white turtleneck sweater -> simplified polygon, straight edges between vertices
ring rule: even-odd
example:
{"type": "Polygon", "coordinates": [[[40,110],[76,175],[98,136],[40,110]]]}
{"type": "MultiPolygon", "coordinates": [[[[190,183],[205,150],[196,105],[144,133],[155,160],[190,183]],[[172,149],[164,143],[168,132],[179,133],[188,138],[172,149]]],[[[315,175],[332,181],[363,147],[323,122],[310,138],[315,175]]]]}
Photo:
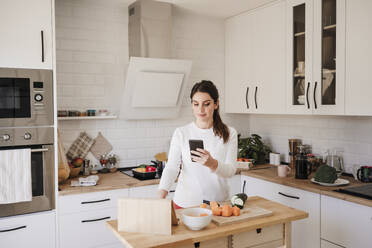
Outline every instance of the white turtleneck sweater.
{"type": "Polygon", "coordinates": [[[237,131],[233,128],[229,127],[230,135],[228,142],[224,144],[223,139],[215,135],[212,128],[208,129],[200,129],[194,122],[176,129],[171,140],[170,149],[167,163],[161,177],[159,188],[168,191],[176,179],[182,163],[182,168],[179,177],[173,201],[179,206],[184,208],[199,205],[203,200],[216,201],[223,201],[229,199],[229,187],[227,183],[227,178],[232,176],[236,173],[237,150],[237,131]],[[212,157],[218,161],[218,168],[214,171],[201,164],[191,161],[189,142],[190,139],[198,139],[203,140],[204,145],[204,149],[208,151],[212,157]]]}

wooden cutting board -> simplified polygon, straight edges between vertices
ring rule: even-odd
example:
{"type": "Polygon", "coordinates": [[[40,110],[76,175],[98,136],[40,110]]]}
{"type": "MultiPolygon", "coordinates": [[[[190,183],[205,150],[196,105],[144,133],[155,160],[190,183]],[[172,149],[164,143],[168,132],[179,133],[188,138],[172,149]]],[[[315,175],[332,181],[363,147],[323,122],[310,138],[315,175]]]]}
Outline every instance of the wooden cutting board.
{"type": "Polygon", "coordinates": [[[235,223],[241,222],[261,217],[269,216],[273,214],[273,212],[269,210],[264,209],[257,206],[245,206],[242,210],[241,208],[240,216],[232,216],[228,217],[218,216],[214,216],[212,217],[212,221],[218,225],[218,226],[235,223]]]}

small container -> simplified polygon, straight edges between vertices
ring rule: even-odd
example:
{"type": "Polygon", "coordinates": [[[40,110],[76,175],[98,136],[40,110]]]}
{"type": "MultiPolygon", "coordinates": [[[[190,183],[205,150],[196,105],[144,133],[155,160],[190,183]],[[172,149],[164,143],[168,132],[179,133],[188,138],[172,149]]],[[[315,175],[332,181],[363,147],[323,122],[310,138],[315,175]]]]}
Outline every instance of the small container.
{"type": "Polygon", "coordinates": [[[90,160],[84,160],[83,175],[85,176],[89,176],[90,174],[90,160]]]}
{"type": "Polygon", "coordinates": [[[67,117],[68,115],[68,111],[64,110],[58,110],[58,117],[67,117]]]}
{"type": "Polygon", "coordinates": [[[101,116],[107,116],[108,114],[108,110],[106,109],[102,109],[98,111],[98,115],[101,116]]]}
{"type": "Polygon", "coordinates": [[[132,169],[133,173],[133,175],[134,177],[139,179],[141,180],[145,180],[154,179],[156,175],[156,171],[152,172],[139,172],[134,169],[132,169]]]}
{"type": "Polygon", "coordinates": [[[95,116],[96,114],[96,110],[92,109],[88,110],[87,111],[87,116],[95,116]]]}

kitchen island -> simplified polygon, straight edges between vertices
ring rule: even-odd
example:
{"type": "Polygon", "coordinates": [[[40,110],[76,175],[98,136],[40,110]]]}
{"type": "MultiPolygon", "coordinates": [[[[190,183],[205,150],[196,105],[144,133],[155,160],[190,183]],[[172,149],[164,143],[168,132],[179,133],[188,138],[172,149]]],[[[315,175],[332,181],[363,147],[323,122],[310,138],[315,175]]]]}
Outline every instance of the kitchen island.
{"type": "MultiPolygon", "coordinates": [[[[309,217],[308,213],[256,196],[248,198],[244,206],[257,206],[273,212],[272,216],[260,217],[242,222],[219,226],[212,222],[204,229],[199,231],[194,231],[190,230],[180,221],[179,225],[173,227],[171,236],[163,235],[145,234],[139,233],[119,232],[117,226],[117,220],[108,221],[107,225],[119,239],[123,243],[128,247],[195,247],[232,247],[236,248],[241,247],[255,247],[258,245],[266,245],[263,247],[276,247],[280,246],[291,247],[291,222],[309,217]]],[[[181,221],[181,215],[182,209],[176,211],[177,216],[181,221]]]]}

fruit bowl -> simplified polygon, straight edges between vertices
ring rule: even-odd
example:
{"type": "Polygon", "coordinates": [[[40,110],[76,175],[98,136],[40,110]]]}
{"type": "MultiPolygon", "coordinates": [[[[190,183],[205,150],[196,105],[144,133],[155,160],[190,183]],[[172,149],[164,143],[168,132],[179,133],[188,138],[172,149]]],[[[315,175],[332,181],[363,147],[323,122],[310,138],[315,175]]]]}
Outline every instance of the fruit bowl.
{"type": "Polygon", "coordinates": [[[200,230],[208,226],[212,219],[212,211],[208,209],[204,208],[189,208],[182,211],[182,221],[189,229],[194,230],[200,230]],[[206,216],[200,216],[201,214],[206,216]]]}

